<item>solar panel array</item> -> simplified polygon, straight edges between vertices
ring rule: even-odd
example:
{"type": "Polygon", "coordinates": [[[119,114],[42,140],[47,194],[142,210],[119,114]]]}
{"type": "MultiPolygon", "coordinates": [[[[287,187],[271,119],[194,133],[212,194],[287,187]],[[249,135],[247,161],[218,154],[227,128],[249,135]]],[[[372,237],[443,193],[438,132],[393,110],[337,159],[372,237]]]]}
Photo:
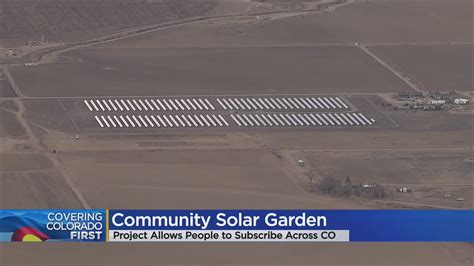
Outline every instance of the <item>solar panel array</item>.
{"type": "Polygon", "coordinates": [[[318,113],[314,114],[310,113],[273,113],[269,114],[230,114],[230,116],[238,126],[251,127],[268,127],[266,126],[275,127],[294,127],[327,126],[371,126],[375,121],[372,119],[368,119],[361,113],[318,113]]]}
{"type": "Polygon", "coordinates": [[[114,115],[110,116],[98,115],[94,116],[97,123],[101,128],[105,127],[110,128],[157,128],[164,127],[162,128],[185,127],[228,127],[229,123],[220,114],[216,115],[204,115],[199,115],[123,115],[114,115]]]}
{"type": "Polygon", "coordinates": [[[143,98],[87,99],[83,100],[84,104],[89,111],[94,113],[94,118],[99,128],[188,128],[211,127],[301,127],[357,126],[371,126],[375,125],[375,120],[359,112],[351,112],[348,104],[338,97],[225,97],[208,99],[204,97],[187,97],[185,98],[143,98]]]}
{"type": "Polygon", "coordinates": [[[217,98],[216,100],[224,110],[282,110],[315,109],[349,109],[349,106],[338,97],[252,97],[250,98],[217,98]]]}
{"type": "Polygon", "coordinates": [[[96,99],[84,100],[84,103],[90,111],[118,111],[122,112],[127,111],[172,111],[211,110],[215,110],[215,108],[207,98],[201,99],[202,98],[160,99],[140,99],[132,98],[130,99],[96,99]]]}

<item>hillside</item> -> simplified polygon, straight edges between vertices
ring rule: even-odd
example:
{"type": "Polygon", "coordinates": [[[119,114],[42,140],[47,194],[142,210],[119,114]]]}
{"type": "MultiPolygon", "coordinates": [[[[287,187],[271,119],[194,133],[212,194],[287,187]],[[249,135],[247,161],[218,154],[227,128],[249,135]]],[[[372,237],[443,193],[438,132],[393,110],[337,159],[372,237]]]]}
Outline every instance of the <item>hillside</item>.
{"type": "Polygon", "coordinates": [[[1,0],[0,5],[0,38],[15,38],[39,36],[43,35],[49,36],[78,31],[87,31],[122,28],[147,25],[186,18],[205,15],[213,11],[217,5],[217,0],[92,0],[1,0]]]}

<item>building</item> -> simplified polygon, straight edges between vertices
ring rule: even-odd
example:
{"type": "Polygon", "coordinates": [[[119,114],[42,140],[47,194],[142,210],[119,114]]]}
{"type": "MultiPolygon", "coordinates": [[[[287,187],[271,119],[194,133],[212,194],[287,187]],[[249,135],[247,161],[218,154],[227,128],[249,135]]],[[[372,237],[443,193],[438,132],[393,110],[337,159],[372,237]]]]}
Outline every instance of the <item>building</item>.
{"type": "Polygon", "coordinates": [[[421,98],[423,97],[423,93],[422,92],[412,91],[409,91],[405,92],[399,92],[399,98],[404,99],[417,98],[421,98]]]}

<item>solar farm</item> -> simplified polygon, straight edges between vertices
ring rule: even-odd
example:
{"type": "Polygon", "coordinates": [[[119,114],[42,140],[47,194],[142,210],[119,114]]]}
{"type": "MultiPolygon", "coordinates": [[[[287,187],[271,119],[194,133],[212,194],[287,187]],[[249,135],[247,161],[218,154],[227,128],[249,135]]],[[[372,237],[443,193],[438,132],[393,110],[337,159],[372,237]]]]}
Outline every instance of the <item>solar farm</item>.
{"type": "MultiPolygon", "coordinates": [[[[8,0],[0,4],[0,77],[0,209],[72,208],[167,209],[472,209],[474,205],[472,138],[472,47],[472,0],[370,0],[274,0],[118,1],[8,0]],[[450,108],[423,109],[419,96],[427,97],[442,89],[433,105],[450,97],[466,99],[468,104],[461,106],[450,103],[450,108]]],[[[221,244],[197,245],[177,243],[171,246],[158,243],[136,247],[129,244],[98,246],[73,243],[64,246],[48,245],[0,246],[0,265],[115,265],[158,264],[204,264],[352,265],[473,265],[472,244],[442,243],[340,243],[313,245],[305,243],[221,244]]]]}
{"type": "Polygon", "coordinates": [[[240,97],[238,98],[217,98],[209,100],[208,98],[164,98],[158,99],[152,98],[94,99],[84,100],[84,104],[90,112],[94,114],[94,118],[100,128],[163,128],[222,127],[294,127],[349,126],[373,126],[376,120],[367,118],[364,114],[350,111],[350,107],[338,97],[263,97],[259,98],[251,97],[240,97]]]}

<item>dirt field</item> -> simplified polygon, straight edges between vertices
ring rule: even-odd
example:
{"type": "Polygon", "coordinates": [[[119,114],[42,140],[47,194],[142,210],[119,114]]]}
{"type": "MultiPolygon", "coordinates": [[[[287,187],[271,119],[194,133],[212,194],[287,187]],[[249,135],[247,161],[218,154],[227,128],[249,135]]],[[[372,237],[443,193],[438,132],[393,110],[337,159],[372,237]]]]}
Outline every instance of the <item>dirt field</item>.
{"type": "MultiPolygon", "coordinates": [[[[341,7],[334,12],[301,15],[279,13],[210,20],[172,28],[100,45],[47,56],[38,67],[8,67],[24,97],[14,103],[11,99],[0,102],[0,145],[0,208],[93,208],[188,209],[243,208],[308,209],[459,208],[452,201],[459,196],[465,199],[464,208],[473,209],[472,115],[453,115],[448,112],[398,111],[382,104],[381,94],[374,93],[407,91],[409,87],[354,43],[363,42],[378,56],[423,88],[457,86],[463,89],[472,87],[469,57],[472,53],[472,45],[445,46],[439,43],[472,42],[472,3],[468,0],[373,0],[341,7]],[[92,112],[83,105],[83,97],[94,96],[116,97],[122,95],[152,96],[205,94],[211,98],[217,94],[262,94],[335,93],[347,100],[352,109],[370,114],[378,123],[373,127],[350,129],[332,127],[312,129],[229,129],[184,131],[181,127],[167,130],[141,129],[118,132],[98,128],[91,118],[98,113],[107,115],[107,111],[92,112]],[[321,175],[339,178],[351,177],[354,183],[379,182],[390,188],[405,186],[415,188],[414,193],[388,193],[388,197],[379,201],[363,199],[329,197],[309,190],[310,185],[306,173],[314,169],[321,175]],[[306,160],[303,168],[297,165],[299,159],[306,160]],[[420,46],[406,46],[405,42],[420,46]]],[[[50,243],[46,245],[0,245],[0,265],[145,265],[154,264],[337,265],[472,265],[474,245],[465,243],[331,243],[191,244],[187,243],[121,244],[100,245],[73,243],[67,245],[50,243]]],[[[0,32],[18,39],[0,40],[0,44],[22,42],[31,35],[43,32],[52,38],[87,38],[103,32],[203,14],[216,14],[275,10],[272,5],[281,9],[309,7],[313,4],[275,0],[249,2],[244,0],[222,1],[217,9],[210,6],[218,0],[206,1],[206,5],[193,9],[200,1],[104,1],[91,7],[83,1],[53,0],[49,3],[9,0],[0,4],[0,32]],[[64,4],[59,16],[48,16],[59,7],[59,1],[64,4]],[[183,9],[173,9],[184,2],[183,9]]]]}
{"type": "Polygon", "coordinates": [[[453,151],[432,151],[428,152],[416,151],[387,151],[339,151],[317,152],[304,152],[298,154],[299,158],[306,158],[311,168],[315,170],[318,176],[333,178],[340,180],[350,177],[353,184],[358,185],[377,183],[384,186],[387,194],[387,199],[393,201],[407,201],[424,204],[432,204],[452,208],[456,208],[461,205],[455,200],[462,197],[465,201],[463,207],[468,209],[472,208],[474,188],[472,184],[472,178],[473,160],[471,151],[467,150],[453,151]],[[391,192],[391,190],[404,187],[410,188],[415,191],[408,193],[391,192]]]}
{"type": "Polygon", "coordinates": [[[214,10],[218,2],[214,0],[195,0],[191,1],[185,0],[178,0],[170,1],[156,0],[143,2],[126,0],[114,1],[93,1],[81,0],[77,1],[59,0],[41,0],[37,1],[15,0],[5,0],[0,5],[0,38],[8,38],[46,35],[46,37],[72,31],[88,31],[101,29],[120,28],[150,24],[202,15],[214,10]]]}
{"type": "Polygon", "coordinates": [[[1,109],[0,110],[0,137],[20,138],[25,137],[26,133],[22,125],[18,122],[17,117],[13,114],[5,110],[1,109]]]}
{"type": "Polygon", "coordinates": [[[439,90],[446,91],[451,91],[455,90],[462,91],[470,91],[474,86],[473,78],[474,72],[472,65],[473,59],[473,52],[474,46],[470,45],[438,45],[432,46],[426,45],[414,45],[412,46],[381,46],[369,48],[384,60],[413,81],[422,89],[428,91],[435,91],[439,90]],[[433,73],[439,73],[434,76],[433,73]]]}
{"type": "MultiPolygon", "coordinates": [[[[40,171],[18,171],[0,172],[0,185],[1,189],[0,206],[3,209],[25,209],[74,208],[81,208],[80,204],[74,196],[61,175],[52,169],[40,171]]],[[[21,158],[24,160],[29,158],[21,158]]]]}
{"type": "Polygon", "coordinates": [[[47,245],[7,245],[3,244],[0,246],[4,256],[3,262],[8,265],[28,264],[43,265],[102,265],[106,264],[125,265],[150,262],[168,264],[184,264],[219,265],[227,264],[240,265],[270,264],[275,265],[316,265],[320,264],[329,265],[380,265],[384,266],[395,265],[434,265],[438,266],[455,265],[472,265],[472,256],[473,246],[468,244],[408,243],[331,243],[327,244],[281,243],[225,243],[179,243],[174,244],[166,243],[110,243],[106,245],[89,243],[85,244],[78,243],[58,244],[51,243],[47,245]],[[57,255],[47,256],[41,256],[46,253],[57,255]],[[71,262],[71,254],[74,254],[74,262],[71,262]],[[20,254],[31,254],[24,257],[20,254]],[[135,252],[130,252],[131,248],[135,252]]]}
{"type": "Polygon", "coordinates": [[[207,47],[273,45],[297,45],[321,43],[352,43],[356,42],[371,43],[408,43],[453,42],[471,42],[473,33],[472,24],[473,7],[471,1],[467,0],[446,1],[442,0],[412,1],[387,0],[389,1],[374,1],[352,4],[339,8],[334,12],[297,16],[269,21],[242,19],[230,22],[224,21],[203,22],[199,24],[184,26],[177,29],[171,29],[103,45],[107,46],[140,47],[207,47]]]}
{"type": "Polygon", "coordinates": [[[42,208],[80,208],[81,206],[60,174],[55,170],[51,161],[46,157],[40,154],[34,153],[13,153],[9,154],[0,154],[0,208],[6,209],[11,208],[23,208],[27,209],[42,208]]]}
{"type": "Polygon", "coordinates": [[[14,97],[15,95],[15,94],[9,85],[9,83],[5,80],[1,79],[1,75],[0,77],[0,97],[14,97]]]}
{"type": "Polygon", "coordinates": [[[64,54],[73,57],[80,58],[81,63],[50,64],[33,67],[27,67],[12,69],[13,74],[16,78],[18,85],[30,96],[151,95],[242,94],[271,93],[327,93],[350,92],[396,92],[405,88],[404,84],[357,48],[343,47],[293,47],[289,48],[246,48],[224,49],[86,49],[64,54]],[[38,85],[48,82],[48,87],[38,85]]]}
{"type": "Polygon", "coordinates": [[[91,206],[95,208],[155,208],[165,209],[200,208],[204,206],[209,209],[222,208],[321,208],[328,205],[340,206],[335,208],[364,208],[363,205],[307,195],[283,167],[278,167],[280,160],[269,152],[246,150],[197,150],[129,151],[99,151],[62,153],[62,160],[67,170],[72,175],[91,206]],[[132,197],[124,197],[124,195],[135,195],[132,197]]]}

